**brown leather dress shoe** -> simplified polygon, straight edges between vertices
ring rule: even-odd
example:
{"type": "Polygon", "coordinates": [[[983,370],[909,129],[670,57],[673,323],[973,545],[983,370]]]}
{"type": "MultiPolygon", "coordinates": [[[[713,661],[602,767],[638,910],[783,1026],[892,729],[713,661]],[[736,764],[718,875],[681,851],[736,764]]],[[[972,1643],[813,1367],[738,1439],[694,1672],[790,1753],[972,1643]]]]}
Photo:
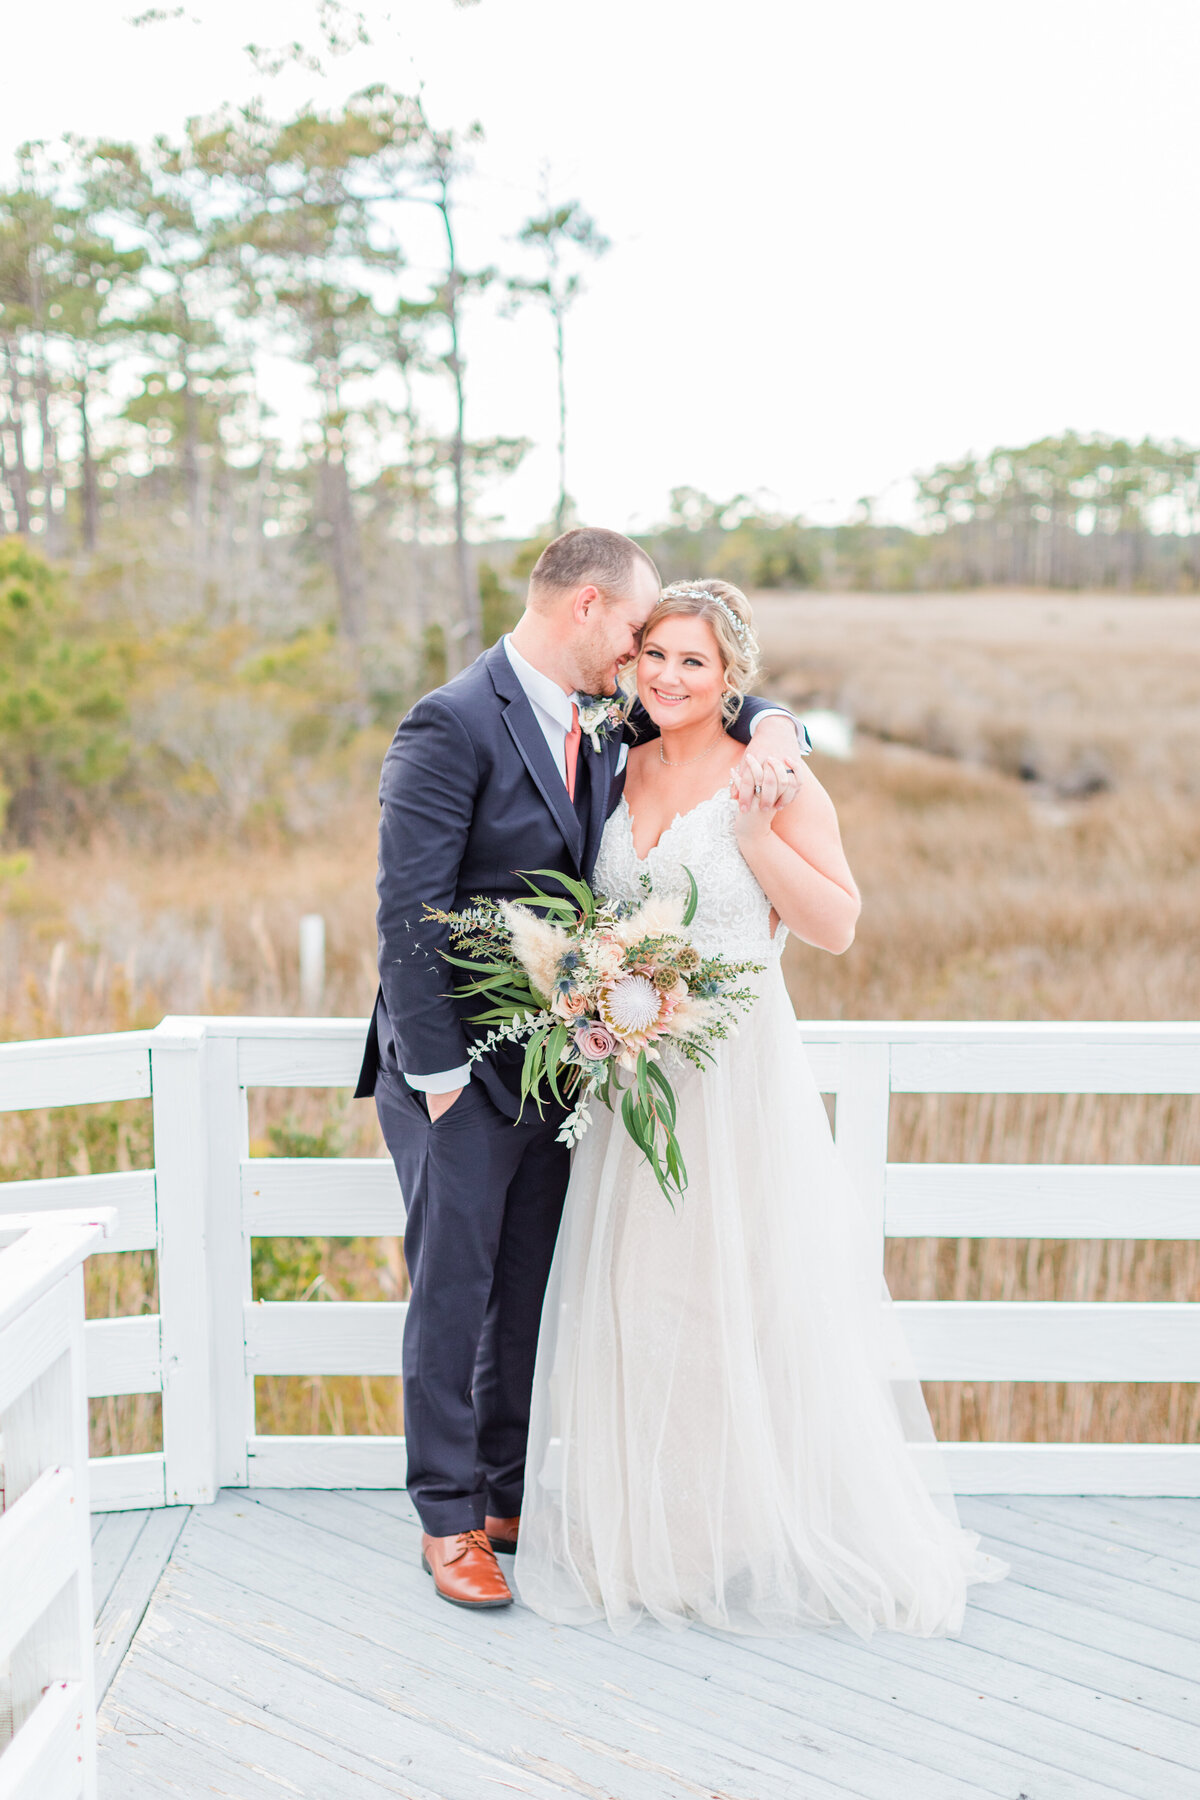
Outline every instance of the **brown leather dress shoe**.
{"type": "Polygon", "coordinates": [[[519,1517],[503,1518],[488,1516],[485,1521],[485,1531],[493,1551],[504,1554],[514,1554],[517,1547],[519,1524],[519,1517]]]}
{"type": "Polygon", "coordinates": [[[432,1575],[437,1593],[448,1602],[465,1607],[492,1608],[511,1605],[513,1597],[498,1566],[494,1552],[484,1531],[477,1529],[445,1537],[422,1534],[422,1566],[432,1575]]]}

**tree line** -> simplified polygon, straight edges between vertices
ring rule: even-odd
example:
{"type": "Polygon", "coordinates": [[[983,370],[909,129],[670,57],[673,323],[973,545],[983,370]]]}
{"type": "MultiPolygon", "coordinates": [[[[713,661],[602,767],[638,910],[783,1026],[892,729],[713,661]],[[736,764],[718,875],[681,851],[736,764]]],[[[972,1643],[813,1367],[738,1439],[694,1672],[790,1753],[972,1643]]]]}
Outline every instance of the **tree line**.
{"type": "Polygon", "coordinates": [[[296,594],[300,626],[317,621],[329,592],[342,640],[358,659],[383,622],[371,612],[388,564],[389,623],[395,620],[395,564],[409,603],[401,624],[415,641],[433,631],[451,668],[471,659],[483,645],[484,615],[472,542],[484,485],[517,465],[529,446],[517,437],[478,438],[469,431],[469,316],[472,300],[494,287],[507,311],[534,302],[548,309],[559,396],[559,481],[554,520],[568,516],[564,324],[588,261],[608,245],[578,201],[545,200],[517,236],[512,270],[466,266],[459,246],[459,207],[478,128],[460,134],[435,125],[421,98],[376,85],[331,111],[310,107],[278,120],[259,102],[190,124],[178,142],[160,137],[148,146],[82,138],[20,151],[17,182],[0,192],[0,527],[37,543],[49,558],[111,563],[97,579],[129,607],[157,606],[160,616],[267,617],[284,587],[296,594]],[[300,452],[286,456],[272,428],[262,369],[281,362],[300,372],[312,403],[300,452]]]}
{"type": "Polygon", "coordinates": [[[872,499],[860,501],[850,520],[825,527],[771,509],[754,496],[737,495],[723,502],[688,486],[672,490],[668,518],[642,540],[670,580],[705,571],[749,588],[811,588],[898,591],[1010,586],[1164,592],[1200,590],[1200,448],[1146,438],[1136,443],[1106,435],[1069,433],[944,464],[913,477],[919,524],[913,527],[877,523],[872,499]]]}

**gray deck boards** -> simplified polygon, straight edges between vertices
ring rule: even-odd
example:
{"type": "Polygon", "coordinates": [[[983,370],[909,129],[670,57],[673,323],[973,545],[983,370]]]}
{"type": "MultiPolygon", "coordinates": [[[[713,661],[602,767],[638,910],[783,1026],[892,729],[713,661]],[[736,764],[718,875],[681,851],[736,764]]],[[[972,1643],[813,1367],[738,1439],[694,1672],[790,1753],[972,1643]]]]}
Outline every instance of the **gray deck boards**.
{"type": "Polygon", "coordinates": [[[999,1497],[961,1502],[964,1519],[1014,1565],[1010,1580],[974,1591],[961,1639],[924,1641],[879,1634],[867,1645],[843,1629],[763,1641],[645,1627],[618,1641],[602,1628],[554,1628],[520,1607],[477,1616],[443,1604],[418,1566],[418,1525],[403,1493],[225,1492],[212,1507],[109,1516],[94,1532],[100,1670],[111,1682],[101,1713],[101,1799],[361,1800],[484,1800],[517,1794],[545,1800],[965,1800],[1182,1800],[1200,1793],[1200,1501],[999,1497]]]}

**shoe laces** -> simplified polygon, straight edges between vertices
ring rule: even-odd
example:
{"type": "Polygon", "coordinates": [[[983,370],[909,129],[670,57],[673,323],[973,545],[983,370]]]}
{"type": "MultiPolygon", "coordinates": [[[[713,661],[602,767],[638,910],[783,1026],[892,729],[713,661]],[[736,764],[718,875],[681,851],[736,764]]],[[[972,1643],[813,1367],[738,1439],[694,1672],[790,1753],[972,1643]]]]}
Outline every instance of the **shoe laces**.
{"type": "Polygon", "coordinates": [[[490,1557],[493,1553],[485,1530],[478,1528],[459,1534],[460,1540],[464,1545],[464,1549],[475,1549],[485,1551],[490,1557]]]}

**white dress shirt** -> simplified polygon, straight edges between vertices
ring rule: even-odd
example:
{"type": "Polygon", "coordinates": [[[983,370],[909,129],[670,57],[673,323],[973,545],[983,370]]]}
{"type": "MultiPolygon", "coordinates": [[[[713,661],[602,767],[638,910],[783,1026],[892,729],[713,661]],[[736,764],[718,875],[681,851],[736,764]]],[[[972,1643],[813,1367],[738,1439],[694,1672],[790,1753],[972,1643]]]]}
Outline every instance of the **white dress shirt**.
{"type": "MultiPolygon", "coordinates": [[[[503,647],[512,668],[530,704],[560,777],[566,786],[566,737],[571,727],[572,703],[579,703],[582,697],[577,693],[567,693],[552,679],[529,663],[514,646],[510,636],[503,638],[503,647]]],[[[464,1087],[470,1079],[472,1069],[469,1063],[447,1071],[424,1075],[404,1075],[409,1087],[424,1093],[442,1094],[464,1087]]],[[[789,719],[793,716],[781,707],[759,712],[750,723],[751,736],[761,720],[776,712],[789,719]]],[[[623,744],[617,771],[623,766],[628,750],[623,744]]]]}

